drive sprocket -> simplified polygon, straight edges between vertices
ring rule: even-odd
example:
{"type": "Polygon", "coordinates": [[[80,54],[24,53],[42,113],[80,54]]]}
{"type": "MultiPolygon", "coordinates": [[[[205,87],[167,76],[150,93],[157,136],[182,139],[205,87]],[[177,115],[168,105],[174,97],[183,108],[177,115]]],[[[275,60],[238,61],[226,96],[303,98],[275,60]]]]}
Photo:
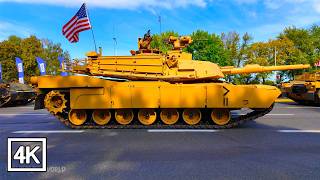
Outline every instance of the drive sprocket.
{"type": "Polygon", "coordinates": [[[67,108],[66,104],[67,102],[66,97],[65,99],[65,94],[62,93],[56,90],[52,90],[54,91],[51,91],[47,94],[46,95],[44,100],[44,104],[46,108],[48,111],[54,113],[52,114],[62,113],[65,108],[67,108]]]}

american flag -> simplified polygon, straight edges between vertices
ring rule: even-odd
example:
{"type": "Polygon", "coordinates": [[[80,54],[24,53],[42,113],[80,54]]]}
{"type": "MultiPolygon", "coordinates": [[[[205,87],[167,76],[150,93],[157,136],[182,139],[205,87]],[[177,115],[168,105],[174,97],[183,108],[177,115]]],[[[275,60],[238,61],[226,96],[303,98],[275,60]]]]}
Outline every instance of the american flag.
{"type": "Polygon", "coordinates": [[[72,43],[78,42],[79,40],[79,33],[86,30],[91,29],[91,25],[88,16],[85,3],[83,3],[83,4],[77,13],[71,19],[68,23],[63,26],[62,31],[64,36],[72,43]]]}

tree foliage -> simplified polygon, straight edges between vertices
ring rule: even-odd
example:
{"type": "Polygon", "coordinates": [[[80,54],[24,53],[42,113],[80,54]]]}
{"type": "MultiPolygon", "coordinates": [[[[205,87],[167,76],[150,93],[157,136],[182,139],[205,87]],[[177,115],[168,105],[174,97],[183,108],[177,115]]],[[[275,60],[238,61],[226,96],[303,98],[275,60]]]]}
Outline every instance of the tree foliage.
{"type": "Polygon", "coordinates": [[[240,67],[243,62],[245,61],[247,53],[248,48],[250,43],[253,38],[247,33],[246,33],[241,37],[240,38],[240,34],[236,32],[230,32],[228,33],[223,33],[221,34],[221,38],[224,44],[225,48],[225,49],[229,55],[230,59],[234,62],[233,63],[236,67],[240,67]]]}
{"type": "MultiPolygon", "coordinates": [[[[210,61],[218,64],[224,66],[228,65],[232,65],[232,62],[231,62],[227,52],[224,49],[223,43],[220,37],[214,34],[210,34],[206,31],[198,30],[191,34],[192,40],[193,38],[193,43],[183,50],[193,54],[193,59],[195,59],[205,61],[210,61]]],[[[150,47],[158,49],[165,53],[169,50],[171,50],[172,46],[166,43],[166,41],[171,35],[174,36],[179,36],[177,32],[171,31],[169,31],[161,33],[161,35],[155,34],[152,36],[153,40],[150,47]]]]}
{"type": "Polygon", "coordinates": [[[58,56],[63,56],[66,60],[70,60],[69,52],[63,51],[60,44],[56,44],[48,40],[40,40],[35,36],[31,36],[27,38],[22,38],[15,36],[11,36],[6,40],[0,42],[0,63],[2,64],[3,76],[3,81],[11,81],[17,79],[17,71],[15,61],[15,57],[20,57],[23,61],[24,68],[25,78],[28,82],[31,76],[39,75],[40,74],[37,63],[36,57],[40,57],[44,59],[47,65],[47,70],[46,68],[48,74],[57,74],[59,66],[58,56]]]}
{"type": "Polygon", "coordinates": [[[225,51],[223,41],[222,43],[221,37],[215,34],[209,34],[208,32],[200,30],[197,30],[191,34],[191,38],[193,39],[193,43],[186,48],[186,52],[187,51],[193,54],[193,59],[213,62],[218,64],[221,66],[226,66],[233,65],[233,63],[229,57],[229,54],[225,51]]]}
{"type": "Polygon", "coordinates": [[[312,66],[316,61],[318,61],[320,57],[319,51],[320,45],[320,27],[315,25],[310,28],[311,29],[306,29],[293,27],[289,27],[287,28],[281,33],[280,34],[278,38],[280,39],[287,38],[291,40],[294,44],[295,47],[301,51],[300,55],[306,57],[308,64],[309,62],[312,66]]]}
{"type": "Polygon", "coordinates": [[[67,51],[63,51],[61,47],[61,44],[59,43],[56,44],[51,41],[47,39],[43,39],[45,40],[42,40],[44,49],[43,50],[42,54],[40,55],[46,62],[47,66],[46,68],[47,74],[55,75],[59,73],[60,64],[58,60],[59,55],[60,56],[64,57],[66,63],[68,63],[70,60],[70,56],[68,52],[67,51]]]}
{"type": "Polygon", "coordinates": [[[167,31],[160,34],[161,35],[155,34],[152,36],[151,48],[155,48],[158,49],[163,52],[166,53],[167,51],[172,49],[172,45],[171,45],[167,43],[166,42],[170,36],[176,36],[176,37],[180,35],[176,32],[172,31],[167,31]]]}

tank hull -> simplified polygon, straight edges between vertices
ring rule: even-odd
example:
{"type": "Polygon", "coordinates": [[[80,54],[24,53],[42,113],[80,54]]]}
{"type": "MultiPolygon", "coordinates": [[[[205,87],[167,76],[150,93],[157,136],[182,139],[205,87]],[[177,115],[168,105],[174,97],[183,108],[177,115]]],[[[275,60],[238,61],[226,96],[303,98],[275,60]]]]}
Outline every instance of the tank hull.
{"type": "Polygon", "coordinates": [[[36,93],[35,92],[31,90],[31,88],[26,85],[15,83],[12,83],[8,84],[4,84],[0,89],[1,93],[0,102],[0,107],[10,106],[25,105],[33,101],[36,95],[36,93]]]}
{"type": "Polygon", "coordinates": [[[282,84],[281,88],[282,92],[282,94],[300,104],[309,105],[320,105],[320,82],[318,81],[313,81],[309,82],[303,81],[290,81],[292,82],[282,84]]]}
{"type": "MultiPolygon", "coordinates": [[[[196,113],[217,109],[223,112],[244,108],[257,109],[269,109],[273,104],[275,100],[281,93],[276,87],[261,85],[237,85],[221,82],[187,84],[179,83],[172,84],[172,83],[156,81],[136,81],[118,82],[87,76],[70,76],[66,77],[54,76],[37,77],[37,84],[40,91],[35,105],[37,109],[42,108],[46,108],[61,119],[63,115],[66,122],[71,111],[86,112],[90,114],[95,111],[102,110],[118,111],[123,109],[138,112],[145,112],[144,109],[154,110],[154,113],[162,111],[165,109],[176,109],[184,112],[179,116],[183,116],[184,120],[187,119],[184,115],[192,110],[191,117],[196,113]],[[51,103],[50,97],[59,96],[65,102],[60,110],[46,107],[51,103]]],[[[144,118],[138,115],[139,121],[144,118]]],[[[85,117],[90,120],[90,115],[85,117]]],[[[187,122],[192,127],[193,123],[187,122]]],[[[77,128],[82,126],[73,126],[77,128]]],[[[117,116],[116,114],[111,116],[117,116]]]]}
{"type": "Polygon", "coordinates": [[[73,109],[92,109],[101,108],[99,109],[109,108],[113,109],[120,108],[245,108],[266,108],[272,105],[274,101],[281,93],[276,87],[263,85],[235,85],[227,83],[210,83],[180,84],[182,83],[173,84],[165,82],[151,81],[138,81],[118,82],[107,80],[86,76],[70,76],[66,77],[54,76],[38,77],[38,88],[42,90],[63,89],[70,89],[70,107],[73,109]]]}

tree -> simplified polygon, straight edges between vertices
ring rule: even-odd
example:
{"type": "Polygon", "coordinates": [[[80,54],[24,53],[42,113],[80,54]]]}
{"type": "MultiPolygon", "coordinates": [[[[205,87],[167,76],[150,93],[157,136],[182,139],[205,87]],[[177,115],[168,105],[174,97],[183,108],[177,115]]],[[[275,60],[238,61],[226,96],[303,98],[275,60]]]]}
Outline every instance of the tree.
{"type": "Polygon", "coordinates": [[[30,36],[30,37],[23,39],[20,46],[22,52],[20,56],[20,57],[23,61],[23,62],[25,77],[27,81],[29,80],[31,76],[34,76],[39,75],[39,71],[37,63],[36,58],[37,57],[41,55],[44,49],[43,48],[40,40],[35,36],[30,36]]]}
{"type": "MultiPolygon", "coordinates": [[[[228,32],[227,34],[223,33],[221,34],[221,38],[224,44],[225,49],[229,55],[229,57],[233,63],[233,65],[237,67],[241,67],[245,62],[247,60],[246,53],[251,41],[253,38],[247,33],[245,33],[240,39],[240,34],[236,32],[228,32]]],[[[241,75],[237,75],[227,76],[226,78],[228,81],[236,84],[249,83],[253,78],[252,74],[243,74],[241,75]]]]}
{"type": "Polygon", "coordinates": [[[15,61],[15,57],[20,57],[23,61],[25,77],[27,82],[28,82],[31,76],[35,76],[40,74],[36,60],[36,57],[41,57],[46,61],[47,65],[47,71],[51,74],[57,74],[59,67],[59,63],[57,57],[62,55],[68,62],[70,59],[69,52],[63,51],[59,44],[54,44],[53,42],[49,41],[43,45],[42,41],[35,36],[31,36],[23,39],[16,36],[11,36],[6,40],[0,42],[0,58],[1,56],[0,62],[3,68],[3,77],[4,81],[9,81],[17,79],[17,73],[15,61]]]}
{"type": "MultiPolygon", "coordinates": [[[[192,43],[187,47],[183,50],[193,54],[193,59],[195,59],[205,61],[210,61],[216,63],[217,63],[221,66],[225,66],[233,64],[231,60],[229,59],[228,54],[224,48],[223,42],[222,41],[220,37],[214,34],[209,34],[208,32],[200,30],[196,30],[198,31],[192,33],[191,36],[193,40],[193,43],[192,43]]],[[[151,47],[154,48],[159,49],[163,52],[166,53],[167,51],[172,49],[172,45],[166,43],[166,41],[171,35],[174,36],[178,36],[178,33],[177,33],[173,31],[169,31],[161,33],[161,35],[155,34],[152,36],[153,40],[151,43],[151,47]]]]}
{"type": "Polygon", "coordinates": [[[314,49],[313,51],[313,55],[312,59],[314,61],[310,63],[314,64],[314,62],[318,62],[320,59],[320,26],[314,25],[310,28],[310,31],[311,37],[313,44],[314,49]]]}
{"type": "MultiPolygon", "coordinates": [[[[249,64],[257,64],[265,66],[279,65],[302,64],[307,63],[307,59],[299,49],[295,47],[295,43],[286,37],[278,39],[274,40],[270,40],[267,42],[261,42],[253,43],[249,48],[247,52],[247,57],[248,59],[246,63],[249,64]]],[[[256,76],[261,78],[264,83],[271,73],[261,73],[256,76]]],[[[288,72],[283,72],[282,75],[285,76],[290,77],[293,75],[288,72]]],[[[293,70],[289,72],[294,72],[293,70]]]]}
{"type": "Polygon", "coordinates": [[[233,65],[233,63],[224,47],[224,45],[220,37],[215,34],[209,34],[208,32],[200,30],[196,30],[198,31],[192,33],[191,36],[193,40],[193,43],[186,48],[186,51],[192,53],[193,57],[193,59],[205,61],[208,61],[219,64],[219,66],[228,66],[233,65]]]}
{"type": "Polygon", "coordinates": [[[246,59],[246,52],[249,46],[250,41],[253,39],[248,33],[245,33],[240,40],[240,35],[236,32],[230,32],[226,34],[224,33],[221,34],[221,38],[224,44],[225,48],[228,52],[230,57],[234,63],[235,66],[240,67],[246,59]]]}
{"type": "Polygon", "coordinates": [[[302,52],[309,53],[311,54],[314,48],[313,49],[313,45],[311,37],[307,29],[300,29],[293,26],[294,27],[291,27],[285,28],[283,32],[279,35],[278,39],[282,39],[287,38],[291,40],[294,43],[295,47],[302,51],[302,52]]]}
{"type": "Polygon", "coordinates": [[[11,36],[8,38],[9,39],[2,42],[0,42],[0,63],[2,64],[3,78],[4,81],[10,81],[16,79],[17,79],[17,71],[15,63],[15,58],[16,56],[20,56],[22,52],[20,47],[21,41],[22,39],[16,36],[11,36]]]}
{"type": "Polygon", "coordinates": [[[47,39],[43,39],[42,42],[44,49],[41,55],[39,56],[42,57],[45,61],[47,66],[46,67],[47,74],[55,75],[59,74],[60,63],[58,59],[59,55],[60,56],[64,57],[66,64],[67,62],[67,65],[70,60],[70,56],[68,52],[64,52],[61,47],[61,44],[59,43],[56,44],[51,41],[47,39]]]}
{"type": "Polygon", "coordinates": [[[166,40],[171,36],[178,36],[180,35],[176,32],[172,31],[167,31],[160,34],[161,35],[157,34],[153,34],[152,37],[151,48],[156,49],[158,49],[164,53],[168,52],[167,51],[172,49],[172,45],[171,45],[167,43],[166,44],[166,40]]]}
{"type": "Polygon", "coordinates": [[[316,60],[315,41],[317,41],[317,27],[315,26],[310,30],[301,28],[297,28],[293,26],[293,27],[284,28],[286,29],[279,35],[278,39],[282,39],[287,38],[291,40],[294,44],[295,47],[301,51],[302,55],[302,56],[307,58],[307,62],[313,65],[316,60]],[[314,33],[314,35],[311,34],[314,33]]]}

